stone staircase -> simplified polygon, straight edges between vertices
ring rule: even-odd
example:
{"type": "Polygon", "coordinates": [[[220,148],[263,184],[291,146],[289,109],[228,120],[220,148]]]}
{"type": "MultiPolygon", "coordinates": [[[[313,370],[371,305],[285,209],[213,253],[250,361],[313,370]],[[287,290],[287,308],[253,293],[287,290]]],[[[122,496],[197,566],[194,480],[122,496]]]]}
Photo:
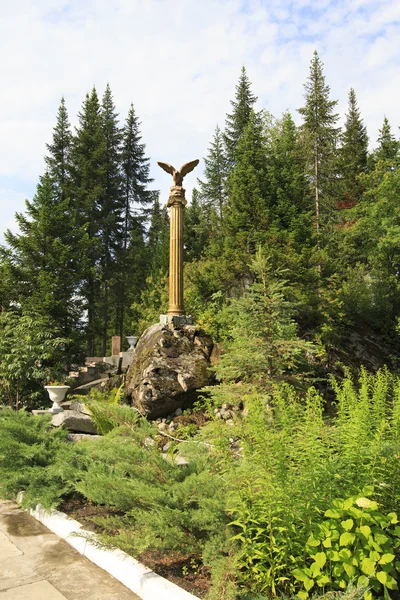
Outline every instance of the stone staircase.
{"type": "Polygon", "coordinates": [[[80,366],[75,370],[69,372],[69,378],[75,380],[71,383],[71,387],[74,389],[78,388],[83,385],[89,384],[96,381],[100,381],[104,379],[108,379],[108,372],[98,368],[95,363],[87,363],[83,366],[80,366]]]}

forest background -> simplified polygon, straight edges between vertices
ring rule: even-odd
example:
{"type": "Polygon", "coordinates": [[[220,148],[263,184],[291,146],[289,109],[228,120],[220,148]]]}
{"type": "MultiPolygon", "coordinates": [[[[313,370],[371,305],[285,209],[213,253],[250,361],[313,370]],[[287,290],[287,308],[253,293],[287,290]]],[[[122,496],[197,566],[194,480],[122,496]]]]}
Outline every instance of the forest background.
{"type": "MultiPolygon", "coordinates": [[[[252,294],[253,284],[263,284],[260,298],[276,292],[270,287],[277,284],[289,327],[283,336],[312,344],[312,376],[325,378],[337,362],[351,364],[348,341],[351,332],[374,341],[377,364],[397,360],[399,317],[399,178],[400,142],[385,116],[374,149],[368,152],[368,137],[354,90],[350,89],[344,126],[339,128],[335,101],[325,80],[322,63],[316,51],[312,58],[300,113],[303,122],[297,128],[289,112],[277,118],[264,109],[255,111],[256,96],[243,66],[223,129],[217,126],[204,161],[204,176],[197,183],[185,213],[185,270],[186,312],[193,315],[197,324],[212,333],[216,342],[232,340],[232,332],[249,307],[235,302],[252,294]]],[[[118,120],[111,90],[108,84],[100,101],[95,87],[84,99],[75,133],[71,130],[65,101],[61,100],[53,137],[47,147],[46,172],[41,176],[34,199],[26,202],[26,212],[16,214],[20,233],[7,232],[0,253],[0,286],[2,355],[11,357],[5,368],[18,374],[13,378],[31,386],[45,379],[61,354],[68,365],[82,361],[83,356],[107,355],[110,336],[139,333],[167,310],[168,238],[168,213],[149,176],[149,160],[140,130],[140,121],[132,104],[124,124],[118,120]],[[29,351],[35,350],[35,361],[27,378],[13,359],[21,330],[30,336],[29,351]]],[[[283,337],[264,326],[264,338],[283,337]]],[[[299,367],[293,359],[282,369],[290,372],[299,367]]]]}

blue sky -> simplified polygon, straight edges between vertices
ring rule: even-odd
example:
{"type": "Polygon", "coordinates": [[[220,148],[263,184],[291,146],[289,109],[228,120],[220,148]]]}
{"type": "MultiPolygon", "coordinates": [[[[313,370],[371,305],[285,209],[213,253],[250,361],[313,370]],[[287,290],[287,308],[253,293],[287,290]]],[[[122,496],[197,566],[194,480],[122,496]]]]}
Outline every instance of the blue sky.
{"type": "MultiPolygon", "coordinates": [[[[179,166],[188,160],[205,157],[216,125],[223,127],[242,65],[246,66],[260,108],[265,108],[278,118],[288,108],[299,123],[296,109],[303,105],[303,85],[306,80],[313,51],[317,49],[323,62],[326,82],[331,87],[331,98],[339,101],[338,112],[343,116],[346,111],[349,88],[354,87],[373,146],[385,114],[398,137],[400,121],[400,2],[395,0],[246,0],[16,0],[1,7],[0,36],[2,93],[0,100],[0,242],[6,227],[15,228],[14,213],[24,210],[24,200],[33,196],[39,176],[43,173],[46,144],[50,142],[60,100],[64,95],[72,125],[77,125],[77,115],[86,93],[95,85],[100,97],[109,81],[121,120],[125,119],[131,101],[142,123],[143,140],[151,160],[151,174],[166,200],[170,181],[155,163],[159,159],[179,166]]],[[[201,166],[186,179],[188,191],[201,173],[201,166]]]]}

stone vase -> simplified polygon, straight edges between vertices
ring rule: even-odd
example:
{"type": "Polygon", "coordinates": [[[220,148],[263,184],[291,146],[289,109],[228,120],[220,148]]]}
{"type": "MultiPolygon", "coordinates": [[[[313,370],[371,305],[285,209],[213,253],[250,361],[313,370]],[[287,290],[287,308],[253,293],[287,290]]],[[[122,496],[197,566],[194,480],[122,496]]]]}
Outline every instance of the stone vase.
{"type": "Polygon", "coordinates": [[[64,385],[48,385],[44,386],[47,391],[49,395],[50,399],[53,403],[52,407],[50,408],[48,412],[55,414],[62,412],[64,410],[61,406],[61,402],[65,399],[66,394],[70,388],[70,386],[64,385]]]}
{"type": "Polygon", "coordinates": [[[130,346],[128,350],[128,352],[131,351],[133,351],[135,347],[138,340],[138,337],[136,336],[126,336],[126,338],[130,346]]]}

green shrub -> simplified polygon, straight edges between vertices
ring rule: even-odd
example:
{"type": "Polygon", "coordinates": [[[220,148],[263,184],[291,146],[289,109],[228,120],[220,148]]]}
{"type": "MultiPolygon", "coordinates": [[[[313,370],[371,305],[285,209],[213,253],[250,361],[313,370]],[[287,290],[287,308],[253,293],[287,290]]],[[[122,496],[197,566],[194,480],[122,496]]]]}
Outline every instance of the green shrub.
{"type": "Polygon", "coordinates": [[[68,446],[65,442],[67,431],[59,428],[52,428],[50,424],[50,415],[35,416],[24,411],[15,412],[9,409],[1,409],[0,414],[0,496],[4,498],[15,498],[18,493],[23,490],[25,492],[23,504],[27,506],[33,506],[40,502],[44,507],[49,507],[58,503],[62,495],[68,491],[69,485],[51,472],[51,466],[56,461],[59,450],[68,446]]]}

